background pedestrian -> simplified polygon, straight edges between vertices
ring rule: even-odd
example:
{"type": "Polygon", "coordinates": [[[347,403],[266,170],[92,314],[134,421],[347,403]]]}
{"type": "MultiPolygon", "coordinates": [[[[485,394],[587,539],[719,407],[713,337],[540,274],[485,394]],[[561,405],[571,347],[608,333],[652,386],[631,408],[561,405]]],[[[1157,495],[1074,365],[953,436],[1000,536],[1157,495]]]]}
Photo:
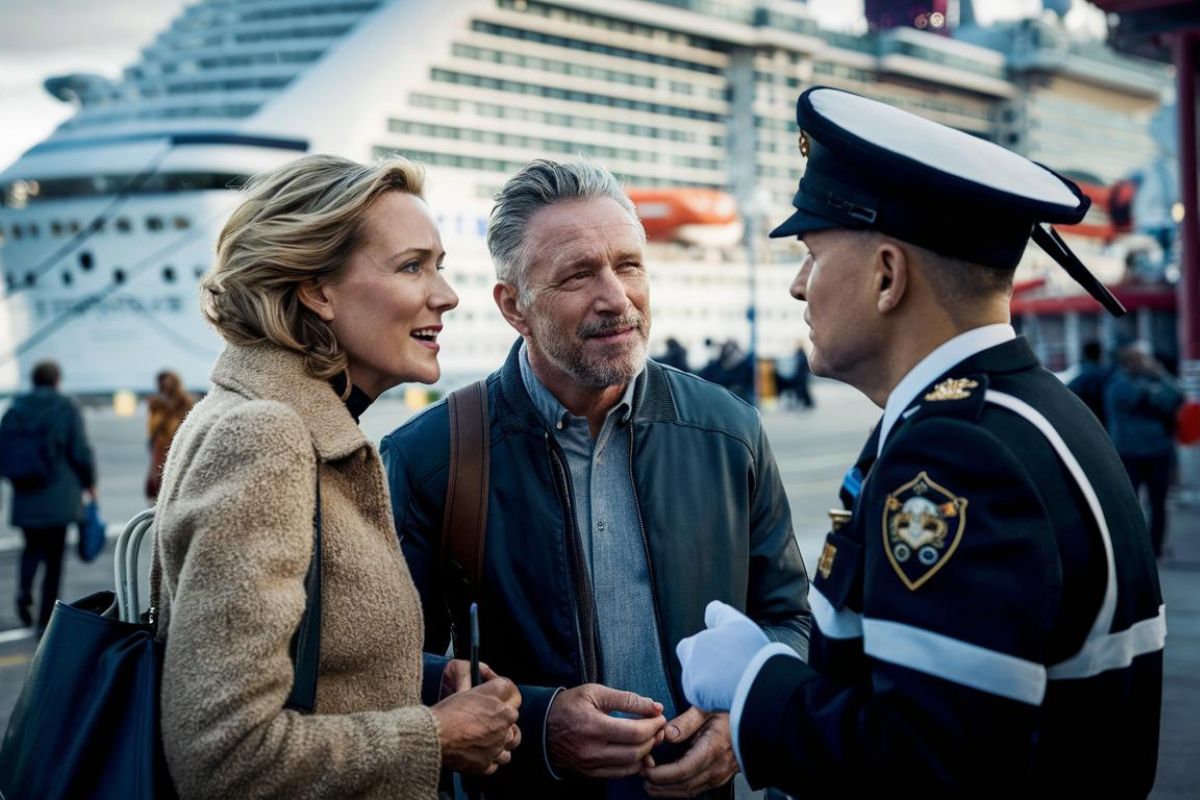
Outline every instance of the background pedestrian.
{"type": "Polygon", "coordinates": [[[16,398],[0,423],[0,449],[3,453],[3,467],[0,472],[13,483],[11,524],[22,529],[24,545],[20,560],[18,591],[15,601],[18,616],[26,627],[33,626],[33,586],[39,567],[44,567],[41,588],[41,601],[36,620],[39,635],[45,630],[59,592],[67,525],[80,521],[83,515],[83,494],[95,497],[95,464],[78,404],[60,393],[61,369],[53,360],[35,364],[32,374],[33,391],[16,398]]]}
{"type": "Polygon", "coordinates": [[[1176,416],[1185,397],[1175,380],[1150,353],[1148,343],[1136,342],[1121,349],[1118,354],[1116,370],[1108,381],[1104,393],[1107,428],[1136,493],[1145,488],[1149,505],[1149,532],[1155,556],[1162,557],[1167,521],[1166,502],[1175,450],[1174,436],[1176,416]]]}
{"type": "Polygon", "coordinates": [[[178,374],[167,369],[157,374],[158,393],[148,399],[148,436],[150,455],[150,463],[145,485],[145,495],[151,502],[156,501],[161,483],[162,471],[170,445],[182,421],[195,403],[194,399],[184,388],[178,374]]]}

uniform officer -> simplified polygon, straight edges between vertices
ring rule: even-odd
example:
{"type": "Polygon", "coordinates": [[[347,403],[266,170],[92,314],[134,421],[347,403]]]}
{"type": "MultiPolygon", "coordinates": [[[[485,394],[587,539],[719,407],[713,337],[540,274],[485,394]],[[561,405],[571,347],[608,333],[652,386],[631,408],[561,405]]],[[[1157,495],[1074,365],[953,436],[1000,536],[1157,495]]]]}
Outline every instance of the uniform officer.
{"type": "Polygon", "coordinates": [[[791,293],[808,304],[813,372],[852,384],[885,410],[842,490],[847,510],[835,512],[809,595],[815,621],[809,663],[766,638],[754,623],[716,601],[706,610],[707,629],[678,645],[688,701],[714,711],[730,709],[735,752],[751,786],[773,785],[805,797],[842,794],[991,796],[1001,794],[1144,797],[1153,785],[1158,739],[1165,618],[1155,565],[1140,509],[1116,454],[1095,418],[1036,358],[1010,325],[1011,276],[1031,237],[1115,314],[1124,311],[1045,223],[1076,223],[1089,204],[1073,183],[998,146],[856,95],[818,86],[800,96],[797,113],[807,168],[794,201],[797,212],[771,234],[802,237],[810,251],[791,293]]]}

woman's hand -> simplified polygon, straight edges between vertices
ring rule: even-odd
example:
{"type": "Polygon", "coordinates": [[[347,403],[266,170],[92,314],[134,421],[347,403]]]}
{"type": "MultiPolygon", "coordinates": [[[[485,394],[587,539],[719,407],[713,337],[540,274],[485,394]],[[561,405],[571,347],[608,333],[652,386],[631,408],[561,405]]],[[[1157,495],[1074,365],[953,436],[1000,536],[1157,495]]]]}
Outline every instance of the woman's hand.
{"type": "Polygon", "coordinates": [[[455,693],[433,706],[430,710],[439,724],[443,767],[461,772],[488,775],[511,760],[511,751],[520,744],[520,732],[516,725],[521,698],[516,686],[506,678],[493,677],[479,686],[455,693]]]}

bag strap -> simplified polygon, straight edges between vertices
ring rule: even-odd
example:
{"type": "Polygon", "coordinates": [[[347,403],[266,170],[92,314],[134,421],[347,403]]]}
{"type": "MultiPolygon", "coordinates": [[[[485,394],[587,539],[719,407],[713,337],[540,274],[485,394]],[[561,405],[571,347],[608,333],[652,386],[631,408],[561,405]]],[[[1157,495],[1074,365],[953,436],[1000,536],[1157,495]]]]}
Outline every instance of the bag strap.
{"type": "MultiPolygon", "coordinates": [[[[313,550],[305,580],[306,606],[299,625],[291,640],[290,653],[293,663],[293,688],[285,703],[285,707],[309,714],[315,707],[316,686],[319,667],[322,594],[322,563],[323,559],[321,494],[319,472],[321,462],[317,459],[316,500],[313,521],[313,550]]],[[[161,621],[158,616],[162,577],[158,535],[153,535],[150,577],[151,604],[147,621],[155,632],[161,621]]]]}
{"type": "MultiPolygon", "coordinates": [[[[486,378],[451,392],[447,399],[450,425],[450,462],[448,483],[444,509],[441,548],[443,574],[448,584],[448,597],[456,583],[465,585],[463,609],[480,597],[488,504],[490,452],[489,420],[486,378]]],[[[455,647],[466,646],[465,637],[455,637],[455,647]]]]}
{"type": "Polygon", "coordinates": [[[284,707],[306,713],[311,713],[315,707],[317,677],[319,669],[322,592],[322,563],[323,557],[321,496],[319,475],[320,463],[319,459],[317,463],[316,502],[313,520],[313,550],[305,581],[306,595],[306,607],[298,628],[293,636],[290,647],[294,672],[293,687],[284,707]]]}

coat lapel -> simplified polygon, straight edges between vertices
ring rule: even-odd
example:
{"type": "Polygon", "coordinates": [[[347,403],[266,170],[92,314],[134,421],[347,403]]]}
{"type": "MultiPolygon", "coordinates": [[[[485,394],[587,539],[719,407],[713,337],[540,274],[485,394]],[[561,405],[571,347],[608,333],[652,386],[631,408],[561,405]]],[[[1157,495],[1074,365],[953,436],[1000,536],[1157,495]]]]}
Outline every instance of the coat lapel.
{"type": "Polygon", "coordinates": [[[342,459],[369,443],[330,383],[307,374],[302,355],[271,345],[247,345],[227,344],[215,364],[211,376],[213,382],[247,397],[280,402],[295,409],[308,427],[319,459],[326,462],[342,459]]]}

